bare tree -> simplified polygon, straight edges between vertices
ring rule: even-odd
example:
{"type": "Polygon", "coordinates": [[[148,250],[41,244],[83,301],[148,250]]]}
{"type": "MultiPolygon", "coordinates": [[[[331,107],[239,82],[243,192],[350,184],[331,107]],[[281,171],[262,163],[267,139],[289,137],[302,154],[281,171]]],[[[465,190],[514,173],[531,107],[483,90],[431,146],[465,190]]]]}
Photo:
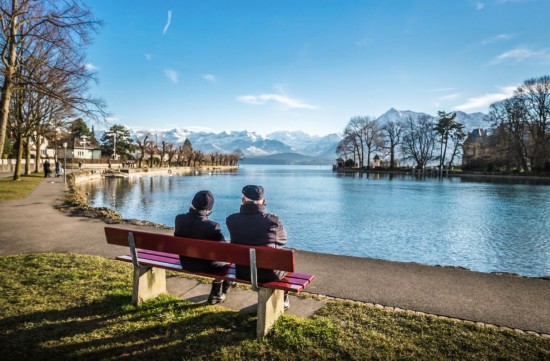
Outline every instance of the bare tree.
{"type": "Polygon", "coordinates": [[[353,143],[349,137],[344,137],[337,146],[336,150],[336,154],[345,160],[344,161],[344,162],[349,161],[347,160],[353,159],[353,164],[356,164],[356,151],[355,147],[353,143]]]}
{"type": "Polygon", "coordinates": [[[82,93],[75,93],[68,99],[66,94],[60,94],[56,92],[57,88],[36,78],[23,79],[15,77],[18,67],[25,66],[24,59],[35,42],[50,51],[50,56],[41,59],[43,68],[62,72],[68,78],[74,79],[79,78],[80,86],[88,82],[92,77],[91,73],[84,68],[84,49],[90,42],[92,33],[96,32],[100,24],[92,15],[85,5],[77,0],[66,0],[62,1],[50,0],[35,1],[31,0],[0,0],[0,50],[2,61],[3,84],[0,99],[0,153],[3,149],[5,140],[12,95],[14,90],[22,85],[22,81],[33,84],[36,90],[44,93],[67,104],[81,112],[104,115],[103,104],[100,100],[95,100],[82,93]]]}
{"type": "Polygon", "coordinates": [[[177,150],[173,143],[168,143],[166,152],[168,157],[167,162],[168,160],[168,167],[170,167],[172,166],[172,162],[176,154],[177,150]]]}
{"type": "Polygon", "coordinates": [[[135,141],[139,149],[140,153],[140,155],[138,159],[138,167],[140,168],[142,167],[142,163],[145,156],[147,150],[148,140],[150,134],[146,134],[141,137],[136,137],[135,141]]]}
{"type": "Polygon", "coordinates": [[[415,121],[410,115],[405,121],[402,148],[403,153],[407,158],[412,159],[416,162],[418,168],[423,169],[427,164],[429,162],[434,159],[434,152],[436,139],[436,135],[434,131],[434,124],[431,117],[426,115],[422,115],[415,121]]]}
{"type": "Polygon", "coordinates": [[[54,93],[65,99],[72,97],[74,93],[82,90],[72,82],[73,78],[64,77],[64,73],[59,68],[51,69],[44,68],[42,64],[51,56],[51,48],[46,47],[40,42],[33,42],[30,47],[18,49],[22,54],[19,61],[20,65],[12,80],[19,85],[13,88],[12,92],[10,112],[8,119],[11,132],[15,135],[18,146],[16,153],[16,165],[13,180],[20,180],[21,160],[25,143],[27,160],[24,173],[29,174],[30,154],[30,136],[35,134],[35,139],[42,135],[44,131],[58,123],[63,122],[59,119],[68,117],[73,113],[67,103],[50,95],[54,93]],[[42,92],[36,84],[47,85],[50,89],[49,93],[42,92]]]}
{"type": "Polygon", "coordinates": [[[156,153],[158,149],[158,148],[155,142],[151,140],[148,140],[146,143],[145,151],[148,155],[149,153],[149,166],[150,168],[153,167],[153,162],[154,156],[156,153]]]}
{"type": "Polygon", "coordinates": [[[545,168],[545,163],[550,166],[550,80],[550,76],[544,76],[527,80],[516,90],[515,96],[521,99],[521,103],[524,108],[523,114],[528,127],[532,148],[530,152],[531,165],[534,170],[541,170],[545,168]]]}
{"type": "Polygon", "coordinates": [[[390,156],[390,169],[395,169],[395,157],[397,146],[401,145],[402,139],[403,127],[403,123],[398,121],[390,120],[382,127],[382,131],[388,140],[386,149],[389,150],[390,156]]]}
{"type": "Polygon", "coordinates": [[[365,117],[361,116],[356,116],[351,118],[344,130],[344,136],[354,147],[357,154],[358,160],[358,165],[363,169],[364,163],[364,146],[363,129],[365,125],[365,117]]]}
{"type": "Polygon", "coordinates": [[[367,116],[362,118],[363,126],[360,133],[363,140],[363,144],[367,152],[367,168],[371,169],[370,168],[371,155],[372,151],[384,148],[384,140],[377,120],[372,117],[367,116]]]}
{"type": "Polygon", "coordinates": [[[193,153],[193,166],[196,166],[198,161],[198,163],[199,167],[204,160],[205,156],[205,155],[202,151],[198,150],[194,150],[193,153]]]}
{"type": "Polygon", "coordinates": [[[505,152],[513,156],[519,163],[524,170],[528,170],[528,163],[527,159],[532,157],[531,153],[532,145],[531,140],[528,134],[528,124],[522,99],[518,97],[514,97],[495,103],[490,106],[490,117],[492,121],[495,132],[500,141],[499,150],[505,150],[505,152]]]}
{"type": "Polygon", "coordinates": [[[162,167],[163,167],[165,157],[167,153],[169,143],[165,140],[161,140],[161,143],[159,147],[160,158],[160,162],[159,166],[162,167]]]}

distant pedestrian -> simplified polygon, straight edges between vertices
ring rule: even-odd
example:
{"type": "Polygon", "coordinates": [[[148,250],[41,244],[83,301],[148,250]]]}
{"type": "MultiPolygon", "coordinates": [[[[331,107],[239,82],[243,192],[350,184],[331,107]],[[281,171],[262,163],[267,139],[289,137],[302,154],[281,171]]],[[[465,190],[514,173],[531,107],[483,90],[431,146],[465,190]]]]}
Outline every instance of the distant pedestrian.
{"type": "Polygon", "coordinates": [[[60,177],[62,173],[62,169],[61,164],[59,161],[56,161],[55,164],[56,177],[60,177]]]}
{"type": "Polygon", "coordinates": [[[82,161],[79,161],[78,163],[79,169],[82,169],[82,163],[83,165],[82,161]]]}
{"type": "Polygon", "coordinates": [[[44,177],[49,177],[49,176],[51,172],[51,166],[47,158],[43,164],[44,173],[44,177]]]}

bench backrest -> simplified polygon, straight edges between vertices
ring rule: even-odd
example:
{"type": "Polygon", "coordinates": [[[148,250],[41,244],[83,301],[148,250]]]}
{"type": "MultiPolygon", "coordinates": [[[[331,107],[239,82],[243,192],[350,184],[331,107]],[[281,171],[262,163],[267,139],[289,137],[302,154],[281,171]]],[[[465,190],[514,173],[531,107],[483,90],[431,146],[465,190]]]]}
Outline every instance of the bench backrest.
{"type": "Polygon", "coordinates": [[[287,249],[256,246],[248,246],[229,243],[178,237],[164,234],[131,230],[111,227],[105,227],[105,232],[107,243],[115,245],[124,246],[128,247],[128,237],[130,232],[133,234],[135,245],[139,249],[163,252],[208,260],[226,262],[246,266],[250,266],[250,257],[249,252],[250,248],[256,249],[256,267],[261,268],[294,272],[295,268],[294,251],[287,249]]]}

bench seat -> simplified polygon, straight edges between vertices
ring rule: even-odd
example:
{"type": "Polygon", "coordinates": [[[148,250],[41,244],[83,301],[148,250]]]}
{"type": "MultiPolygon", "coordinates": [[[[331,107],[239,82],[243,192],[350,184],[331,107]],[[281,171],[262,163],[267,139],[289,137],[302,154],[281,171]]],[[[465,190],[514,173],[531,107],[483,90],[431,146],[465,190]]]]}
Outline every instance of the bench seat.
{"type": "MultiPolygon", "coordinates": [[[[235,265],[231,264],[225,273],[212,273],[190,272],[182,269],[180,262],[179,255],[162,252],[146,250],[141,250],[137,252],[138,258],[138,262],[143,266],[162,268],[166,270],[176,271],[211,278],[215,278],[242,283],[250,285],[250,281],[236,278],[236,272],[235,265]]],[[[258,283],[258,287],[264,287],[283,290],[298,294],[314,279],[314,275],[292,272],[288,272],[286,276],[281,280],[264,283],[258,283]]],[[[115,258],[118,260],[132,263],[132,255],[123,255],[115,258]]]]}

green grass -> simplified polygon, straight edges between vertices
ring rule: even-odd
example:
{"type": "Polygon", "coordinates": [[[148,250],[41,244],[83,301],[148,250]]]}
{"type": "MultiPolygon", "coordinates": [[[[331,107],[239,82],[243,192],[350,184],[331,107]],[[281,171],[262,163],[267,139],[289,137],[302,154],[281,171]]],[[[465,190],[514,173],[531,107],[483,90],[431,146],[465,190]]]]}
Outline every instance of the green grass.
{"type": "Polygon", "coordinates": [[[33,174],[29,176],[21,176],[21,179],[18,181],[13,181],[13,176],[5,177],[0,177],[0,201],[15,199],[20,199],[26,197],[30,191],[31,191],[44,179],[43,174],[33,174]]]}
{"type": "Polygon", "coordinates": [[[468,323],[387,311],[352,302],[330,302],[311,318],[302,319],[287,315],[281,317],[268,337],[261,340],[255,339],[255,316],[215,306],[198,305],[166,295],[147,302],[138,308],[131,305],[131,265],[98,257],[66,254],[42,254],[0,257],[0,354],[3,360],[50,359],[79,359],[94,360],[115,359],[160,360],[185,359],[214,360],[294,360],[335,359],[348,360],[393,359],[540,360],[550,359],[550,340],[535,336],[479,327],[468,323]]]}

